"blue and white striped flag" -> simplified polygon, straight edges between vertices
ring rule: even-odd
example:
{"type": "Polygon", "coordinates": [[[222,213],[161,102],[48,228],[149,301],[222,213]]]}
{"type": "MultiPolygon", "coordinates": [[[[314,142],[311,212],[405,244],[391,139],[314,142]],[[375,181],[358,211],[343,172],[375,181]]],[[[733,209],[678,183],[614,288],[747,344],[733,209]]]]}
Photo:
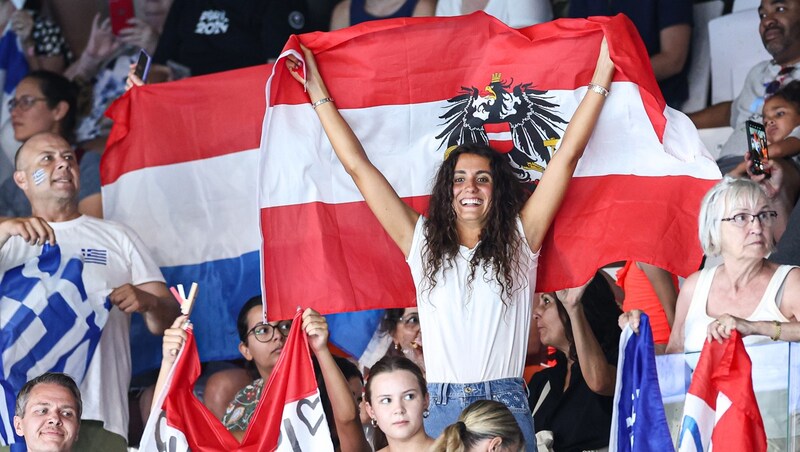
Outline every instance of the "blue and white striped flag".
{"type": "Polygon", "coordinates": [[[82,381],[99,341],[111,307],[106,294],[86,294],[82,278],[83,263],[80,256],[62,257],[59,246],[44,245],[41,255],[0,275],[0,386],[0,445],[6,445],[22,441],[14,435],[13,420],[16,394],[29,379],[48,371],[64,372],[74,377],[78,383],[82,381]]]}
{"type": "Polygon", "coordinates": [[[628,451],[633,452],[657,452],[674,450],[666,418],[657,376],[652,333],[647,315],[642,312],[638,335],[634,334],[630,326],[626,326],[620,338],[619,354],[617,370],[617,383],[615,392],[609,448],[610,452],[628,451]]]}

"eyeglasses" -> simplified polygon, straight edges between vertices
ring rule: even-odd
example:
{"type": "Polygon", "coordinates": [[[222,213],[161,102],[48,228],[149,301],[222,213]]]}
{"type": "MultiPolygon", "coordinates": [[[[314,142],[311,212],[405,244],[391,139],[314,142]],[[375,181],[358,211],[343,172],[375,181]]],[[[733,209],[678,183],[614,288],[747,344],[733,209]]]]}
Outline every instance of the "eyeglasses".
{"type": "Polygon", "coordinates": [[[397,320],[398,323],[402,323],[409,327],[419,327],[419,317],[418,313],[410,313],[406,315],[399,317],[397,320]]]}
{"type": "Polygon", "coordinates": [[[8,110],[9,112],[13,111],[18,106],[22,111],[26,111],[30,109],[36,102],[41,101],[46,101],[47,99],[42,97],[40,98],[35,97],[26,95],[19,98],[14,98],[10,99],[7,103],[8,110]]]}
{"type": "Polygon", "coordinates": [[[778,215],[776,211],[763,211],[756,214],[740,213],[728,218],[723,218],[719,221],[731,222],[738,227],[742,227],[754,223],[757,218],[761,225],[771,225],[778,215]]]}
{"type": "Polygon", "coordinates": [[[787,66],[781,68],[777,75],[775,79],[765,85],[765,94],[768,96],[775,94],[782,85],[785,79],[794,71],[795,67],[793,66],[787,66]]]}
{"type": "Polygon", "coordinates": [[[246,336],[253,335],[257,341],[264,343],[270,342],[274,337],[276,331],[278,331],[284,338],[288,336],[292,323],[291,321],[283,321],[275,325],[259,323],[249,330],[246,336]]]}

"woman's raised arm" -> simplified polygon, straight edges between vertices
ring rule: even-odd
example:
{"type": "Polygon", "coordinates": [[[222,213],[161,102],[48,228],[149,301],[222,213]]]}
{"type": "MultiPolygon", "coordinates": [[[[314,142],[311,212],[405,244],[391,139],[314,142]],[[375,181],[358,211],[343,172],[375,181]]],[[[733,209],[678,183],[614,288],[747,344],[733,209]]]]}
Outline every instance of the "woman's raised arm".
{"type": "Polygon", "coordinates": [[[606,39],[603,38],[597,63],[592,80],[593,89],[589,89],[576,110],[565,131],[560,147],[549,163],[535,191],[523,207],[520,213],[527,242],[534,252],[539,250],[546,234],[561,204],[579,159],[582,155],[598,119],[614,74],[615,68],[610,58],[606,39]]]}
{"type": "Polygon", "coordinates": [[[312,104],[319,118],[327,136],[337,156],[347,172],[352,178],[371,210],[386,231],[407,257],[410,251],[413,233],[419,214],[402,201],[399,196],[383,175],[369,160],[359,140],[336,107],[318,71],[313,52],[302,46],[306,67],[306,80],[299,72],[303,63],[291,55],[287,60],[287,66],[294,78],[305,85],[312,104]]]}

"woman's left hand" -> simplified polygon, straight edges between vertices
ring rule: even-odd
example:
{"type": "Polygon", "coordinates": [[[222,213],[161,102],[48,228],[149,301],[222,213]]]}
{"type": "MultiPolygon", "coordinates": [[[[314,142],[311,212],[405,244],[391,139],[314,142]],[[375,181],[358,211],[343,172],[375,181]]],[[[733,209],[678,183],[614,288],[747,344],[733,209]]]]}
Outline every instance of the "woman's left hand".
{"type": "Polygon", "coordinates": [[[588,281],[580,286],[560,291],[556,293],[557,296],[566,310],[569,312],[581,304],[580,302],[582,297],[593,278],[590,278],[588,281]]]}
{"type": "Polygon", "coordinates": [[[732,331],[737,330],[743,336],[747,336],[753,333],[753,325],[750,321],[727,314],[724,314],[716,320],[708,325],[707,332],[707,338],[708,342],[715,340],[721,343],[730,337],[732,331]]]}
{"type": "Polygon", "coordinates": [[[308,336],[309,344],[316,355],[319,352],[327,349],[327,342],[329,334],[327,322],[325,318],[316,311],[308,307],[302,314],[303,329],[308,336]]]}

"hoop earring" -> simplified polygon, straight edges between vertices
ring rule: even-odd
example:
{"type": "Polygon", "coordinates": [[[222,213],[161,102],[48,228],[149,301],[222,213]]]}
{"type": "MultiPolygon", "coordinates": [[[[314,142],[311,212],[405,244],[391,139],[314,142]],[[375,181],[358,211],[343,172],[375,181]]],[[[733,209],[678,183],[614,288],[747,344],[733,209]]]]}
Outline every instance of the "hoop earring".
{"type": "Polygon", "coordinates": [[[372,418],[371,420],[371,424],[372,426],[377,428],[378,425],[377,422],[376,418],[372,418]]]}
{"type": "Polygon", "coordinates": [[[428,418],[430,414],[430,411],[427,409],[425,409],[422,414],[423,418],[428,418]]]}

